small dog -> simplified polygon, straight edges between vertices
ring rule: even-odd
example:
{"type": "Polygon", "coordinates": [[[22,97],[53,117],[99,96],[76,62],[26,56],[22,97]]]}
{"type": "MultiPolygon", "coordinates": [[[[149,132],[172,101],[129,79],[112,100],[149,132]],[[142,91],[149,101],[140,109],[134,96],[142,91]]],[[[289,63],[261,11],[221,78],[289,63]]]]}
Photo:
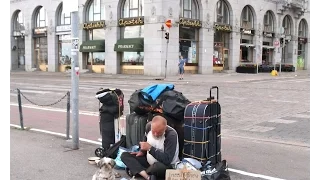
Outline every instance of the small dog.
{"type": "Polygon", "coordinates": [[[96,171],[94,175],[93,176],[92,180],[115,180],[116,178],[116,173],[114,171],[113,167],[115,166],[115,162],[114,160],[110,158],[105,157],[101,159],[100,160],[97,164],[100,169],[96,171]]]}

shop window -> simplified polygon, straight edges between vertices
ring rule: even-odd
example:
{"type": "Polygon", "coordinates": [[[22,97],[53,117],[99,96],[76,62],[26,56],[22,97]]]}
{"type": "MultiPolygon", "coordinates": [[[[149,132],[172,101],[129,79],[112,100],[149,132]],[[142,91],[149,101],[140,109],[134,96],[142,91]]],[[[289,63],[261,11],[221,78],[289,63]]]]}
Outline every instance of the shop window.
{"type": "Polygon", "coordinates": [[[105,52],[90,52],[92,53],[88,53],[87,64],[88,65],[105,65],[105,52]]]}
{"type": "Polygon", "coordinates": [[[254,18],[252,9],[248,6],[245,6],[243,10],[242,9],[241,18],[241,27],[245,28],[246,29],[253,29],[254,27],[254,18]]]}
{"type": "Polygon", "coordinates": [[[126,38],[135,38],[144,37],[144,25],[141,25],[137,26],[131,26],[121,27],[121,39],[126,38]]]}
{"type": "Polygon", "coordinates": [[[216,8],[217,8],[216,10],[217,14],[216,21],[219,23],[226,24],[230,24],[230,14],[229,9],[225,1],[223,0],[219,0],[217,3],[216,8]]]}
{"type": "Polygon", "coordinates": [[[198,6],[195,0],[181,0],[181,5],[180,3],[181,11],[180,16],[184,18],[195,19],[199,19],[198,10],[198,6]]]}
{"type": "Polygon", "coordinates": [[[40,7],[40,10],[39,8],[38,13],[36,17],[36,22],[35,26],[36,25],[35,27],[46,27],[47,25],[47,14],[46,10],[42,7],[40,7]]]}
{"type": "Polygon", "coordinates": [[[298,35],[300,37],[307,37],[307,25],[305,20],[303,19],[302,19],[299,24],[299,27],[298,32],[299,30],[298,35]]]}
{"type": "Polygon", "coordinates": [[[25,30],[24,25],[24,20],[23,13],[20,11],[19,11],[16,17],[16,20],[14,22],[14,31],[18,31],[25,30]]]}
{"type": "Polygon", "coordinates": [[[291,26],[292,24],[291,19],[289,15],[286,15],[283,20],[282,26],[284,29],[284,34],[289,35],[291,34],[291,26]]]}
{"type": "Polygon", "coordinates": [[[101,0],[92,0],[89,5],[87,17],[87,21],[97,21],[104,20],[105,18],[105,11],[104,7],[101,6],[101,0]]]}
{"type": "Polygon", "coordinates": [[[59,18],[60,16],[58,24],[61,25],[70,25],[71,23],[71,13],[65,13],[63,9],[63,8],[62,4],[59,12],[59,18]]]}
{"type": "Polygon", "coordinates": [[[71,65],[71,39],[70,41],[71,36],[69,35],[60,35],[59,38],[59,64],[62,65],[71,65]]]}
{"type": "Polygon", "coordinates": [[[124,65],[143,65],[144,59],[144,52],[123,52],[121,64],[124,65]]]}
{"type": "Polygon", "coordinates": [[[274,24],[273,15],[271,11],[267,11],[265,15],[264,16],[264,31],[267,32],[273,32],[274,30],[274,24]]]}
{"type": "Polygon", "coordinates": [[[198,56],[197,58],[198,50],[198,31],[197,29],[179,28],[179,51],[183,58],[187,60],[186,65],[198,65],[198,56]]]}
{"type": "Polygon", "coordinates": [[[103,29],[92,29],[87,31],[89,38],[87,39],[92,40],[101,40],[105,39],[105,30],[103,29]]]}
{"type": "Polygon", "coordinates": [[[122,18],[123,18],[135,17],[144,16],[144,0],[126,0],[123,6],[122,15],[121,13],[122,18]]]}

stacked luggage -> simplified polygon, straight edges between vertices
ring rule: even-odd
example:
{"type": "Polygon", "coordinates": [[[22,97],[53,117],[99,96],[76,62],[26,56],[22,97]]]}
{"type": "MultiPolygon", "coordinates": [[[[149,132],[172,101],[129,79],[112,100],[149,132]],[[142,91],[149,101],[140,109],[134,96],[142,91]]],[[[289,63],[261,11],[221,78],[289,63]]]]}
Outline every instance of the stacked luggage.
{"type": "Polygon", "coordinates": [[[155,115],[160,115],[165,117],[168,121],[168,125],[174,128],[177,132],[179,137],[180,155],[182,155],[183,139],[183,130],[184,114],[185,108],[190,102],[182,93],[174,90],[174,84],[155,84],[147,87],[143,89],[136,90],[131,96],[128,102],[130,107],[130,114],[126,118],[126,135],[127,147],[131,147],[139,143],[138,142],[144,140],[139,138],[144,136],[144,132],[146,123],[152,119],[155,115]],[[133,139],[135,137],[141,137],[137,138],[133,139]]]}

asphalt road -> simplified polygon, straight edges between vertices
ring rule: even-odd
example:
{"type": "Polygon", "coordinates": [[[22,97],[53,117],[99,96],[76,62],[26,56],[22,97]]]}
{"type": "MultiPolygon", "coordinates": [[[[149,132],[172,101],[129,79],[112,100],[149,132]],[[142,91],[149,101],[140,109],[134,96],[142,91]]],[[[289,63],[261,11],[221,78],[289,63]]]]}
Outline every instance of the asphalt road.
{"type": "MultiPolygon", "coordinates": [[[[91,74],[80,76],[79,96],[80,110],[98,113],[98,101],[93,97],[99,88],[117,87],[123,90],[126,102],[134,90],[156,83],[173,83],[176,90],[180,91],[192,101],[207,98],[210,86],[217,85],[220,89],[219,100],[222,107],[222,122],[223,156],[229,163],[230,167],[248,172],[286,179],[309,179],[310,143],[310,79],[307,73],[290,73],[284,74],[280,77],[272,77],[267,74],[252,75],[234,74],[221,74],[214,75],[187,75],[183,81],[179,81],[176,77],[170,77],[165,81],[155,81],[149,77],[139,76],[128,76],[120,75],[116,76],[91,74]]],[[[70,75],[61,73],[40,73],[12,72],[11,77],[11,89],[19,88],[22,92],[31,102],[23,98],[23,104],[27,106],[33,103],[40,105],[51,104],[63,97],[70,88],[70,75]]],[[[61,113],[29,108],[23,108],[26,126],[65,133],[65,113],[61,113]]],[[[98,116],[92,116],[80,115],[80,136],[93,140],[99,137],[98,116]]],[[[11,92],[11,124],[19,123],[16,105],[17,100],[15,92],[11,92]]],[[[66,109],[66,98],[49,108],[66,109]]],[[[129,111],[126,103],[125,114],[129,111]]]]}

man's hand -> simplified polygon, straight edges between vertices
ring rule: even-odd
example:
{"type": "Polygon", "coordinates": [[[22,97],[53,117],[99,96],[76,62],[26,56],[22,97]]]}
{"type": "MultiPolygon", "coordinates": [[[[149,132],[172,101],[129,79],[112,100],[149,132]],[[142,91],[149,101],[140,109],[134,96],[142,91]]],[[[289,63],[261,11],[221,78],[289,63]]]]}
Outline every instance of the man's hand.
{"type": "Polygon", "coordinates": [[[144,156],[144,153],[140,151],[138,152],[131,152],[131,154],[138,156],[136,157],[144,156]]]}
{"type": "Polygon", "coordinates": [[[152,146],[147,142],[140,142],[140,150],[142,150],[149,151],[150,150],[152,146]]]}

